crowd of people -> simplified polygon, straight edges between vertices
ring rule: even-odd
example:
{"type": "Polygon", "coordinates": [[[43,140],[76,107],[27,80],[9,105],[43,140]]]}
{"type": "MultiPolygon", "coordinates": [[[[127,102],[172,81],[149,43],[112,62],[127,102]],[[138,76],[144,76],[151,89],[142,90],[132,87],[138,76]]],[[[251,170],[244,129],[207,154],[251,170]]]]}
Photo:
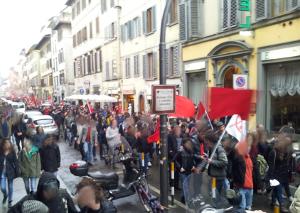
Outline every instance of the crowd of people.
{"type": "MultiPolygon", "coordinates": [[[[254,131],[250,131],[244,141],[238,141],[233,137],[226,133],[222,139],[221,144],[217,142],[225,129],[226,121],[216,120],[210,125],[207,120],[178,119],[169,119],[168,148],[168,163],[175,162],[175,189],[182,191],[181,201],[185,203],[190,190],[188,177],[192,174],[203,174],[206,170],[209,177],[216,182],[217,197],[215,197],[216,205],[228,189],[234,189],[240,197],[238,208],[242,210],[251,210],[255,194],[271,195],[271,206],[279,205],[281,212],[289,212],[283,196],[287,197],[287,201],[295,203],[295,199],[290,192],[289,185],[293,180],[293,173],[295,169],[293,162],[291,146],[295,132],[291,126],[284,126],[275,137],[271,137],[263,125],[258,125],[254,131]],[[279,183],[273,185],[274,181],[279,183]]],[[[57,138],[45,135],[41,127],[37,127],[37,134],[30,138],[26,138],[26,129],[20,117],[16,118],[14,123],[8,116],[2,116],[0,130],[0,137],[2,141],[0,145],[0,160],[1,190],[3,194],[3,204],[8,201],[8,206],[12,207],[13,195],[13,180],[18,177],[22,177],[28,195],[14,206],[9,212],[20,212],[27,205],[29,200],[37,200],[40,207],[43,203],[52,212],[77,212],[72,199],[64,190],[60,190],[57,175],[61,159],[57,138]],[[17,148],[14,148],[14,140],[17,148]]],[[[59,129],[61,138],[80,151],[82,160],[92,165],[99,159],[110,163],[115,169],[115,150],[120,145],[122,140],[126,140],[138,158],[137,162],[141,171],[147,173],[152,164],[155,154],[159,154],[159,141],[153,143],[147,139],[153,134],[159,121],[159,117],[148,114],[123,114],[107,110],[97,110],[90,112],[83,107],[55,108],[48,112],[54,119],[59,129]]],[[[106,203],[100,188],[90,179],[83,179],[77,186],[78,197],[77,202],[80,206],[85,207],[81,212],[102,212],[104,206],[109,206],[108,210],[113,209],[110,203],[106,203]],[[89,211],[89,209],[97,209],[100,211],[89,211]]],[[[199,185],[203,181],[199,180],[199,185]]]]}

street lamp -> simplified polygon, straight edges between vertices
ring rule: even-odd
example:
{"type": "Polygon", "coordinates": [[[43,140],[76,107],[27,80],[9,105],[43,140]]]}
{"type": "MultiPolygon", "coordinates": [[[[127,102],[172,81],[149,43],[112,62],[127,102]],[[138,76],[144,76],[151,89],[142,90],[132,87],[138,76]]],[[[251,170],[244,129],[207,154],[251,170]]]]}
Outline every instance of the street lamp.
{"type": "MultiPolygon", "coordinates": [[[[161,150],[160,159],[160,200],[161,204],[165,207],[167,207],[166,210],[167,212],[168,204],[168,188],[169,186],[168,181],[169,183],[168,176],[168,155],[167,136],[168,132],[167,123],[167,114],[164,114],[160,115],[160,152],[161,150]]],[[[171,4],[171,0],[166,0],[166,4],[161,22],[159,52],[160,59],[159,70],[159,81],[160,85],[166,85],[166,50],[166,29],[168,20],[168,16],[171,4]]]]}

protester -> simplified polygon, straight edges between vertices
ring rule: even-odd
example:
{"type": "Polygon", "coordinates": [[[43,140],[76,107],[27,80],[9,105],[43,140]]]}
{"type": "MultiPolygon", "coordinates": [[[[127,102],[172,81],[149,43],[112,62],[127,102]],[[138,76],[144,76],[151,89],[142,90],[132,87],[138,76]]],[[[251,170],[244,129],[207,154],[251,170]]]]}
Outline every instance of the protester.
{"type": "Polygon", "coordinates": [[[23,178],[27,195],[36,191],[36,185],[37,179],[40,175],[41,170],[41,166],[40,155],[37,147],[32,145],[31,141],[27,140],[25,140],[23,149],[20,153],[18,158],[21,171],[21,177],[23,178]]]}
{"type": "Polygon", "coordinates": [[[60,189],[60,185],[58,180],[57,179],[52,173],[44,172],[39,180],[37,191],[36,193],[27,195],[17,203],[11,208],[9,209],[8,213],[18,213],[22,212],[22,208],[24,203],[29,200],[36,200],[41,202],[46,205],[49,209],[49,213],[75,213],[79,212],[77,211],[72,199],[65,189],[60,189]]]}
{"type": "Polygon", "coordinates": [[[236,144],[235,151],[236,149],[235,157],[233,161],[232,168],[233,185],[239,192],[242,198],[242,200],[240,204],[240,208],[244,210],[251,210],[252,206],[253,196],[253,164],[251,158],[249,154],[249,146],[246,140],[245,142],[240,142],[236,144]]]}
{"type": "Polygon", "coordinates": [[[2,203],[5,204],[8,198],[8,206],[10,207],[12,203],[13,197],[13,180],[19,176],[20,174],[19,166],[16,154],[12,145],[9,140],[5,139],[0,144],[0,164],[1,184],[1,190],[3,194],[3,198],[2,203]],[[7,184],[8,186],[8,191],[7,188],[7,184]]]}
{"type": "Polygon", "coordinates": [[[78,195],[77,198],[77,202],[81,209],[81,213],[113,213],[117,212],[117,209],[113,206],[112,202],[107,201],[104,197],[102,188],[93,179],[89,178],[83,178],[79,184],[76,186],[78,195]]]}
{"type": "Polygon", "coordinates": [[[119,130],[117,124],[117,122],[114,118],[111,123],[111,126],[108,127],[106,131],[106,137],[109,148],[109,156],[111,160],[113,168],[114,166],[115,168],[115,151],[116,147],[120,145],[121,142],[120,137],[119,130]]]}
{"type": "Polygon", "coordinates": [[[107,151],[108,151],[108,146],[106,138],[106,127],[107,129],[105,122],[99,115],[97,119],[98,119],[98,121],[96,127],[98,134],[98,142],[99,146],[100,158],[102,161],[104,158],[104,154],[108,154],[106,153],[104,153],[105,146],[107,151]]]}
{"type": "Polygon", "coordinates": [[[149,130],[148,132],[147,126],[143,126],[141,130],[140,134],[137,139],[137,143],[136,145],[139,158],[139,163],[141,172],[147,174],[147,172],[149,167],[151,148],[152,150],[152,143],[148,143],[148,141],[147,139],[149,135],[149,130]]]}
{"type": "Polygon", "coordinates": [[[1,119],[0,134],[0,139],[10,139],[12,131],[11,130],[11,126],[9,121],[8,123],[7,117],[6,119],[5,115],[1,115],[1,119]]]}
{"type": "Polygon", "coordinates": [[[198,161],[194,154],[193,144],[189,138],[187,138],[182,141],[183,149],[174,156],[176,168],[180,173],[180,177],[182,185],[182,189],[181,200],[182,203],[185,203],[185,199],[188,193],[189,188],[188,177],[196,168],[199,162],[198,161]]]}
{"type": "Polygon", "coordinates": [[[43,144],[43,145],[40,150],[41,164],[41,168],[42,170],[53,174],[57,177],[57,173],[60,166],[61,160],[60,150],[53,137],[48,137],[43,144]]]}
{"type": "Polygon", "coordinates": [[[33,145],[40,149],[41,148],[44,141],[46,137],[46,135],[44,133],[43,127],[39,126],[37,127],[36,128],[36,134],[32,137],[32,141],[33,145]]]}

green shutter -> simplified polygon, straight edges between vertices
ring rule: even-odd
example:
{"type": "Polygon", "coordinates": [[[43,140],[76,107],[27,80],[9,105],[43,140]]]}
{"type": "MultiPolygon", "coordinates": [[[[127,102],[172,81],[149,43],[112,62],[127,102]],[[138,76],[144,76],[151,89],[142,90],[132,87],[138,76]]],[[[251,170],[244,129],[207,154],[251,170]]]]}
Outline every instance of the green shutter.
{"type": "Polygon", "coordinates": [[[255,5],[256,12],[255,10],[256,14],[256,21],[264,20],[264,19],[268,18],[268,0],[256,0],[256,7],[255,5]]]}
{"type": "Polygon", "coordinates": [[[189,37],[192,38],[198,38],[200,35],[200,1],[196,0],[191,0],[190,2],[189,13],[189,17],[188,22],[190,26],[189,27],[189,37]]]}

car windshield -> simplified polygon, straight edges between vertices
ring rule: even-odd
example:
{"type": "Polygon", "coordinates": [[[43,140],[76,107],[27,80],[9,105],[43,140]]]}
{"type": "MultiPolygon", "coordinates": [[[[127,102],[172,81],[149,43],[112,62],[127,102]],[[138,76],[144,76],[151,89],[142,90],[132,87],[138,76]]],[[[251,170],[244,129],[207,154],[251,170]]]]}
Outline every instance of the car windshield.
{"type": "Polygon", "coordinates": [[[40,119],[42,120],[37,120],[33,122],[37,125],[47,125],[52,124],[53,120],[51,119],[40,119]]]}
{"type": "Polygon", "coordinates": [[[34,111],[32,112],[27,112],[27,116],[38,115],[42,115],[42,113],[38,111],[34,111]]]}

